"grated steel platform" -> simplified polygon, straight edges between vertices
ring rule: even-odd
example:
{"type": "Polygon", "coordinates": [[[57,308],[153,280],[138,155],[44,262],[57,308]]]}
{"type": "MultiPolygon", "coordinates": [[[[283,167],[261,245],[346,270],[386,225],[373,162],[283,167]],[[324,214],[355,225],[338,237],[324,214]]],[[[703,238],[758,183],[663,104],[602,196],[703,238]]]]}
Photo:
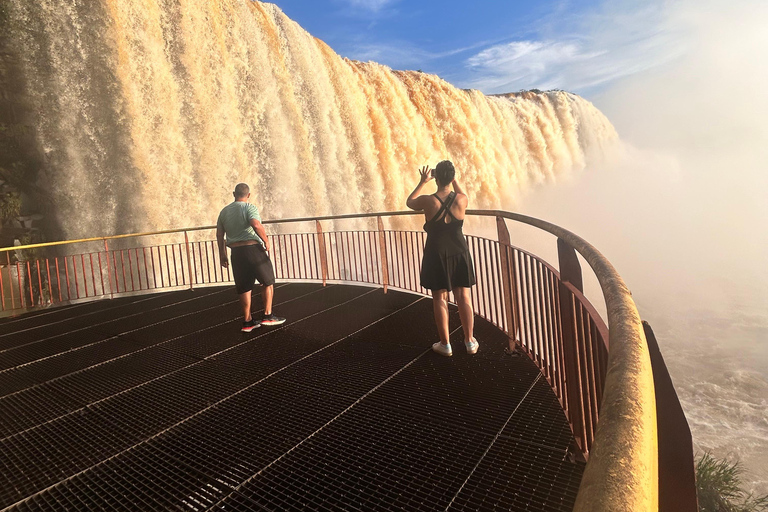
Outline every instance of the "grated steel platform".
{"type": "Polygon", "coordinates": [[[571,461],[568,452],[573,439],[557,400],[530,359],[504,356],[505,335],[480,318],[475,321],[481,351],[473,357],[464,353],[457,313],[451,313],[455,357],[445,359],[429,350],[436,337],[430,300],[409,294],[362,287],[292,283],[276,285],[275,311],[289,320],[284,325],[241,334],[237,298],[231,286],[124,298],[39,311],[0,322],[0,510],[213,510],[217,511],[278,510],[491,510],[571,511],[584,464],[571,461]]]}

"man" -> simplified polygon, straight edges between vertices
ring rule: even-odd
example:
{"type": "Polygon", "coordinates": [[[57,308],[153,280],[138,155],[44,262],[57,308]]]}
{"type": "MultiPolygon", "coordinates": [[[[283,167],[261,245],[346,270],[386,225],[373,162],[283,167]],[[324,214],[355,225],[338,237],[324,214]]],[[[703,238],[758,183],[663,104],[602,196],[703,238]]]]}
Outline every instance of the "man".
{"type": "Polygon", "coordinates": [[[272,310],[275,277],[268,253],[270,249],[269,241],[256,206],[249,203],[250,195],[249,185],[243,183],[238,183],[233,193],[235,201],[221,210],[217,222],[217,239],[222,267],[228,268],[229,264],[225,243],[231,249],[232,267],[236,288],[244,314],[242,332],[249,332],[261,325],[271,326],[283,324],[286,319],[273,315],[272,310]],[[251,312],[251,294],[256,279],[263,286],[262,296],[264,307],[263,317],[260,322],[253,320],[251,312]]]}

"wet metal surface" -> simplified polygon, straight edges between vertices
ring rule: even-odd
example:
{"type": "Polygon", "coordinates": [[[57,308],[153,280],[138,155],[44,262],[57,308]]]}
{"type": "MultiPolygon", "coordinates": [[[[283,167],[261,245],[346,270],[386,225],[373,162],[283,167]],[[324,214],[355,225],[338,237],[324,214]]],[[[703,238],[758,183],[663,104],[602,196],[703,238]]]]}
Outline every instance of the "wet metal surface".
{"type": "Polygon", "coordinates": [[[482,346],[475,357],[464,352],[457,312],[450,314],[454,356],[446,359],[431,352],[430,345],[437,340],[430,300],[409,294],[355,286],[279,283],[275,295],[275,312],[289,319],[284,325],[241,334],[237,297],[231,286],[109,300],[48,310],[0,321],[0,510],[492,510],[571,511],[584,466],[567,455],[573,438],[557,399],[529,358],[504,356],[507,339],[498,329],[478,318],[475,333],[482,346]]]}

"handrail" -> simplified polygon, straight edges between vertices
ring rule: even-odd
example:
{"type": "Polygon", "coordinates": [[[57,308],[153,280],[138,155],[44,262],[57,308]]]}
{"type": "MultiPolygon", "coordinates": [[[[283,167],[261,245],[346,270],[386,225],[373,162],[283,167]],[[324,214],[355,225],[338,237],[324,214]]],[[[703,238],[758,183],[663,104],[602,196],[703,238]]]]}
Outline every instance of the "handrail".
{"type": "Polygon", "coordinates": [[[628,287],[610,262],[595,248],[579,236],[552,223],[520,214],[494,210],[468,210],[467,213],[486,216],[497,216],[535,226],[562,239],[581,254],[593,270],[600,284],[607,307],[610,349],[603,401],[591,456],[584,472],[574,511],[658,510],[658,451],[656,425],[656,408],[650,356],[641,320],[628,287]]]}
{"type": "MultiPolygon", "coordinates": [[[[0,247],[0,252],[39,248],[88,242],[100,242],[106,240],[111,240],[131,238],[145,236],[149,236],[215,229],[217,225],[181,228],[148,232],[143,232],[118,235],[112,235],[79,239],[40,243],[16,246],[0,247]]],[[[264,220],[261,224],[279,224],[288,223],[311,222],[329,220],[342,220],[346,219],[417,215],[422,213],[415,211],[397,211],[395,212],[387,212],[333,215],[329,216],[264,220]]],[[[468,214],[473,210],[467,210],[468,214]]]]}
{"type": "MultiPolygon", "coordinates": [[[[627,287],[616,270],[600,252],[579,236],[554,224],[521,214],[495,210],[467,210],[467,214],[515,221],[533,226],[556,236],[581,254],[593,270],[604,294],[608,316],[609,351],[598,423],[574,510],[585,511],[631,510],[658,510],[658,456],[654,386],[649,353],[639,314],[627,287]]],[[[215,225],[191,228],[98,237],[0,248],[0,252],[6,252],[87,242],[105,242],[110,240],[215,229],[215,225]]],[[[336,220],[417,215],[421,212],[397,211],[274,220],[265,220],[264,224],[314,222],[336,220]]],[[[215,252],[209,265],[207,251],[205,257],[209,274],[212,266],[215,278],[215,252]]],[[[113,250],[115,284],[119,293],[116,254],[113,250]]],[[[125,267],[121,260],[124,287],[126,282],[125,267]]],[[[380,238],[382,250],[386,246],[384,238],[380,238]]],[[[202,261],[202,253],[198,242],[197,249],[202,261]]],[[[172,246],[171,251],[175,265],[176,257],[172,246]]],[[[109,270],[106,277],[111,291],[109,270]]],[[[318,229],[317,236],[321,239],[324,234],[318,229]]],[[[128,263],[131,264],[131,253],[128,249],[128,263]]],[[[186,251],[189,265],[189,244],[186,251]]],[[[192,258],[196,257],[192,246],[192,258]]],[[[189,287],[193,280],[190,274],[189,287]]],[[[166,245],[166,266],[168,261],[166,245]]]]}

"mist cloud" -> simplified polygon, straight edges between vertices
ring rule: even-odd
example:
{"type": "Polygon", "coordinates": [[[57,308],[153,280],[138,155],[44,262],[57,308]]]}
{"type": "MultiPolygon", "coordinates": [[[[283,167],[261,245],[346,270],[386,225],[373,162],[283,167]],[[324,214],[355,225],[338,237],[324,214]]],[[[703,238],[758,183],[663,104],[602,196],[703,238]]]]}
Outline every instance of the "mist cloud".
{"type": "MultiPolygon", "coordinates": [[[[681,52],[677,57],[621,78],[590,98],[610,119],[622,138],[622,146],[610,157],[567,182],[540,189],[524,198],[523,211],[561,224],[584,236],[609,258],[628,283],[642,315],[654,326],[691,426],[698,449],[743,460],[754,490],[768,493],[768,403],[764,394],[768,386],[768,145],[768,97],[764,90],[768,75],[768,3],[753,1],[729,2],[685,2],[665,5],[658,33],[677,34],[669,53],[681,52]]],[[[591,39],[604,40],[612,38],[615,30],[598,23],[592,26],[591,39]]]]}

